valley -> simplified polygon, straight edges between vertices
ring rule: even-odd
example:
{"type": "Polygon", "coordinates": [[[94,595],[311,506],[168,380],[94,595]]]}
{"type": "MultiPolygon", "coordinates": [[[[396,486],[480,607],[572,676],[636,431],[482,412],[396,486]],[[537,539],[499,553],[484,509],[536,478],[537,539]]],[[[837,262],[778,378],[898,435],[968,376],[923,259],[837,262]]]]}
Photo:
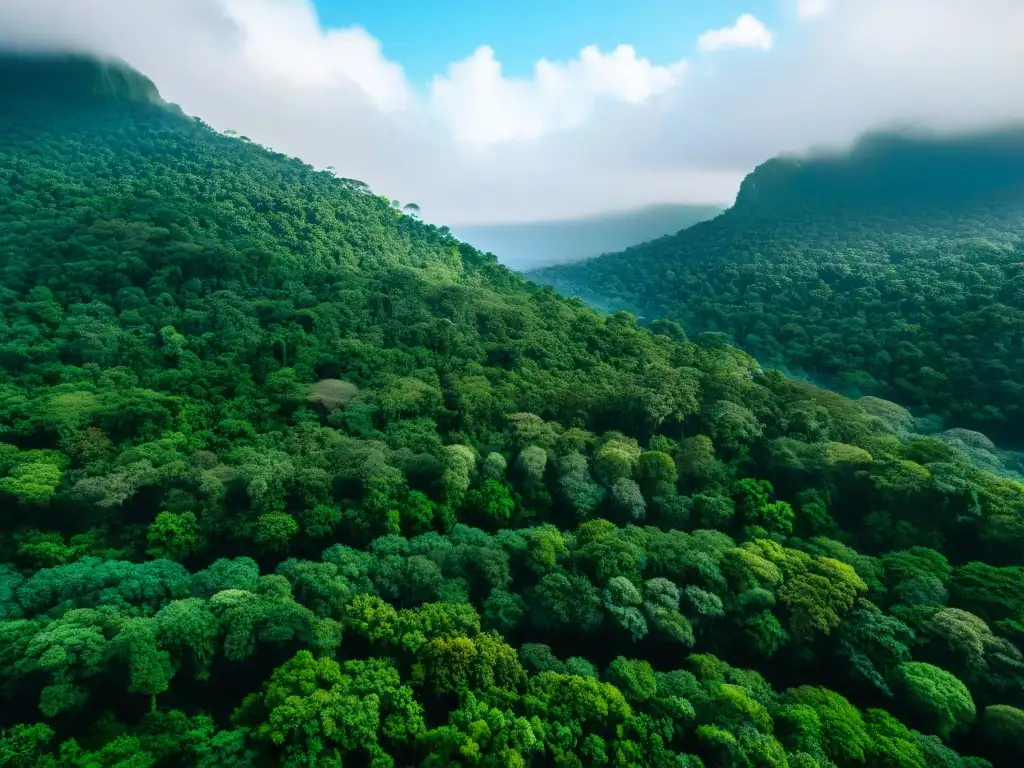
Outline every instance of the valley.
{"type": "Polygon", "coordinates": [[[558,264],[580,261],[620,250],[677,232],[699,222],[713,218],[721,212],[719,207],[678,204],[666,204],[584,218],[502,224],[455,226],[452,231],[457,238],[471,243],[481,251],[495,253],[500,263],[518,271],[527,271],[558,264]]]}

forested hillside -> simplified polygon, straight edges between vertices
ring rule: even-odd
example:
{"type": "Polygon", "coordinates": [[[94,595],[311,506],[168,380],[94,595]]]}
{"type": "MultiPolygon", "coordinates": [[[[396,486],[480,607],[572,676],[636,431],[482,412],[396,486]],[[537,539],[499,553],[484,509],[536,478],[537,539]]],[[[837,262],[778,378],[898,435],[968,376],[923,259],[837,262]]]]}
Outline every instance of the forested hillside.
{"type": "Polygon", "coordinates": [[[760,166],[744,181],[734,207],[714,220],[620,253],[530,274],[534,279],[606,306],[629,308],[646,318],[669,317],[690,333],[720,332],[759,360],[854,395],[874,395],[894,400],[922,415],[935,414],[948,426],[981,430],[1000,441],[1024,444],[1024,186],[1024,130],[1008,130],[988,135],[951,139],[890,135],[865,137],[849,154],[803,159],[775,159],[760,166]]]}
{"type": "Polygon", "coordinates": [[[693,342],[670,320],[643,329],[625,312],[605,317],[526,281],[440,229],[407,217],[365,187],[209,128],[158,101],[153,86],[134,72],[81,59],[0,59],[0,564],[0,765],[219,768],[227,766],[571,766],[980,768],[1024,761],[1024,485],[980,470],[966,452],[987,450],[983,436],[962,430],[943,439],[914,437],[910,413],[877,397],[850,400],[770,372],[714,336],[693,342]]]}

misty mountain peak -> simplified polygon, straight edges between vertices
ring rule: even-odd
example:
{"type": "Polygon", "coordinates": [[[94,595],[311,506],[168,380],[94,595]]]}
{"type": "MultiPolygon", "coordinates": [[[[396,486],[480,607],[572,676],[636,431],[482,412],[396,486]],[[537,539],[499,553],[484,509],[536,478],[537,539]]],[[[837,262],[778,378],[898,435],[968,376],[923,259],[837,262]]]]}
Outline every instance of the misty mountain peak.
{"type": "Polygon", "coordinates": [[[908,210],[923,205],[940,205],[971,200],[979,202],[1020,188],[1020,179],[1024,177],[1024,129],[1013,128],[981,134],[947,137],[907,133],[872,133],[861,138],[848,151],[773,158],[757,167],[742,183],[735,205],[735,211],[749,213],[766,212],[796,205],[863,207],[893,206],[908,210]]]}
{"type": "Polygon", "coordinates": [[[85,54],[0,52],[0,102],[5,110],[21,107],[100,107],[107,108],[164,104],[156,86],[151,80],[122,62],[99,58],[85,54]]]}

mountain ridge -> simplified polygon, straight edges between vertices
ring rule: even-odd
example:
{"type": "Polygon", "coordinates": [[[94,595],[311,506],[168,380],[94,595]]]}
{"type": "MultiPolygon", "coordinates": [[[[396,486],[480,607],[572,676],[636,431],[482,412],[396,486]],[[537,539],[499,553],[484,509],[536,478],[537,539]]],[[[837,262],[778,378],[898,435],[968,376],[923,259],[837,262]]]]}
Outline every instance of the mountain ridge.
{"type": "Polygon", "coordinates": [[[844,392],[879,395],[945,419],[949,425],[999,432],[1001,440],[1021,441],[1012,425],[1024,412],[1024,357],[1020,353],[1024,323],[1024,130],[1016,127],[961,137],[874,135],[861,140],[850,152],[806,158],[776,158],[761,165],[744,180],[735,205],[716,218],[657,241],[579,263],[529,272],[529,277],[568,293],[590,298],[601,306],[627,308],[652,320],[664,316],[676,320],[690,333],[721,332],[766,364],[805,372],[824,384],[844,392]]]}
{"type": "Polygon", "coordinates": [[[858,203],[876,207],[880,204],[896,206],[958,203],[1013,192],[1021,195],[1024,176],[1024,126],[1008,126],[986,131],[953,135],[905,131],[897,132],[878,131],[863,135],[846,151],[827,151],[773,158],[755,168],[742,182],[733,209],[743,213],[754,213],[763,209],[771,211],[796,202],[847,206],[858,203]],[[829,193],[847,195],[834,199],[829,193]]]}

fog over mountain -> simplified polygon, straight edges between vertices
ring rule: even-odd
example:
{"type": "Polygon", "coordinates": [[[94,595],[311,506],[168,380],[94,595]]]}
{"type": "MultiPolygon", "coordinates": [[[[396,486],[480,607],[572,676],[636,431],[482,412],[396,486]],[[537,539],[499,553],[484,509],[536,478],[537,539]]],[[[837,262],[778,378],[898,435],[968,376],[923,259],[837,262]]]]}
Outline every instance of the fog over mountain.
{"type": "Polygon", "coordinates": [[[620,250],[679,231],[698,222],[712,218],[722,211],[720,207],[677,204],[664,204],[576,219],[452,227],[453,234],[481,250],[494,253],[502,263],[514,269],[525,271],[562,263],[569,263],[620,250]]]}

